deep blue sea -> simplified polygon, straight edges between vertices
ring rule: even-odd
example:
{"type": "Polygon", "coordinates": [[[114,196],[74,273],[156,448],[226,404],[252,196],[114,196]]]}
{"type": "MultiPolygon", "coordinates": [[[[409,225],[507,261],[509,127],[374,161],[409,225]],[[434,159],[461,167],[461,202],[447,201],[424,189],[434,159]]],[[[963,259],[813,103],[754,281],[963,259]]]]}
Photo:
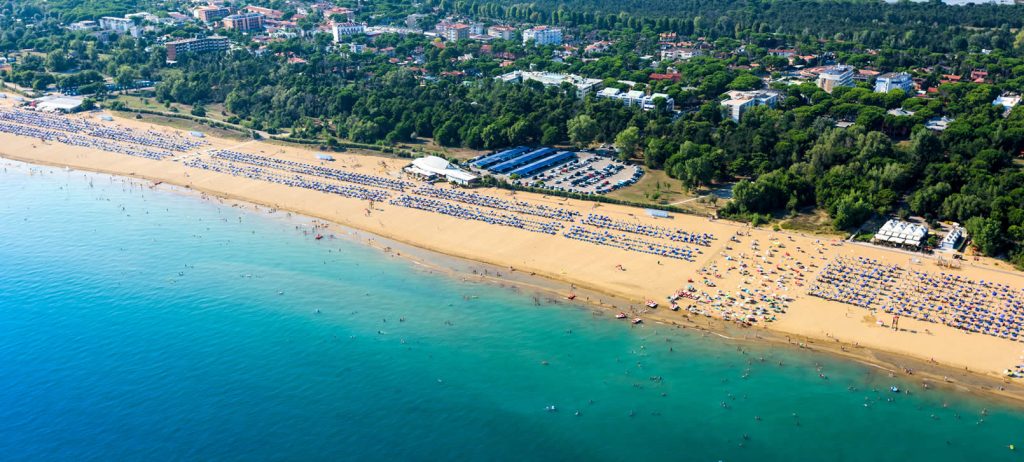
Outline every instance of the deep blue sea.
{"type": "Polygon", "coordinates": [[[787,348],[740,344],[650,324],[635,328],[606,314],[566,305],[536,305],[530,295],[435,274],[346,238],[315,240],[300,230],[303,220],[220,204],[191,194],[150,188],[118,178],[0,161],[0,461],[464,460],[881,461],[1019,461],[1024,447],[1024,413],[958,394],[929,391],[871,368],[787,348]],[[908,395],[887,391],[893,383],[913,392],[908,395]]]}

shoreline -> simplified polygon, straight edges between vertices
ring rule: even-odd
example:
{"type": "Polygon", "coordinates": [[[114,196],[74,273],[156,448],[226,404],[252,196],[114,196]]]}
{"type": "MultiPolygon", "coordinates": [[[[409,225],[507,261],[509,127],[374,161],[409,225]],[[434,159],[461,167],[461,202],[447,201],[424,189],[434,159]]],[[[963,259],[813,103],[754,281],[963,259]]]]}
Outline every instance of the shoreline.
{"type": "MultiPolygon", "coordinates": [[[[334,154],[335,162],[317,161],[316,151],[251,140],[237,141],[206,135],[201,143],[169,156],[127,155],[84,138],[83,145],[44,140],[26,134],[0,133],[0,157],[30,164],[95,172],[167,185],[210,197],[292,213],[338,226],[339,234],[362,233],[378,242],[401,243],[403,256],[415,255],[421,268],[443,260],[457,276],[481,281],[484,271],[503,274],[494,284],[542,293],[539,298],[575,305],[589,297],[611,315],[621,310],[641,318],[648,324],[696,328],[724,338],[826,350],[899,373],[912,368],[920,378],[929,370],[936,383],[951,377],[959,383],[1024,402],[1024,381],[1005,377],[1010,368],[1024,374],[1024,342],[959,329],[946,322],[931,322],[917,316],[903,316],[897,330],[889,325],[888,305],[876,303],[867,308],[823,296],[817,286],[836,263],[864,260],[896,268],[908,277],[959,277],[1005,286],[1024,296],[1024,274],[1007,270],[1007,264],[986,257],[963,263],[963,269],[944,268],[935,256],[919,255],[793,231],[772,230],[724,220],[678,214],[663,218],[649,217],[639,208],[494,188],[478,188],[469,193],[498,202],[498,207],[440,194],[418,192],[425,185],[402,174],[406,160],[369,155],[334,154]],[[685,258],[672,258],[613,242],[595,242],[566,231],[577,227],[587,233],[609,236],[607,227],[582,219],[593,214],[628,226],[654,226],[710,236],[712,240],[690,245],[685,258]],[[238,170],[204,167],[209,163],[236,168],[217,159],[216,152],[230,152],[307,168],[327,167],[348,175],[364,175],[370,183],[268,166],[276,180],[238,170]],[[369,184],[372,196],[344,194],[280,181],[284,177],[352,190],[352,184],[369,184]],[[456,208],[455,215],[395,201],[409,194],[414,198],[438,197],[439,203],[456,208]],[[484,206],[487,214],[502,213],[520,225],[457,215],[484,206]],[[665,296],[678,293],[681,311],[669,311],[665,296]],[[537,209],[570,213],[570,218],[547,216],[538,221],[537,209]],[[519,229],[530,223],[558,225],[554,230],[519,229]],[[754,321],[746,329],[730,320],[748,317],[754,321]],[[661,302],[661,308],[648,310],[644,300],[661,302]],[[570,291],[579,295],[574,302],[564,300],[570,291]],[[387,182],[404,182],[400,189],[387,182]]],[[[119,119],[115,126],[125,131],[183,141],[189,134],[143,121],[119,119]]],[[[877,290],[905,290],[920,303],[931,296],[931,291],[905,285],[877,290]]],[[[664,235],[638,238],[641,245],[680,245],[664,235]]],[[[104,112],[65,116],[89,124],[104,112]]],[[[648,235],[612,226],[613,233],[634,232],[626,240],[648,235]]],[[[899,294],[868,289],[863,295],[899,294]]],[[[953,296],[946,288],[934,295],[953,296]]]]}
{"type": "MultiPolygon", "coordinates": [[[[149,183],[150,188],[207,199],[213,198],[231,206],[252,207],[257,211],[272,215],[284,212],[291,218],[299,218],[315,225],[324,226],[339,238],[368,246],[390,256],[403,259],[411,265],[430,274],[440,274],[467,282],[523,292],[534,297],[536,304],[560,309],[570,307],[611,316],[616,310],[625,311],[631,297],[612,294],[546,274],[513,270],[488,262],[414,245],[395,238],[334,221],[327,218],[208,189],[168,182],[164,179],[113,170],[94,169],[30,158],[21,158],[0,152],[0,157],[31,166],[67,169],[88,174],[95,173],[149,183]],[[566,300],[566,285],[577,295],[575,300],[566,300]]],[[[671,311],[663,308],[643,312],[650,324],[676,329],[700,331],[703,336],[712,335],[741,348],[745,345],[776,346],[830,356],[884,371],[892,376],[914,381],[925,389],[936,389],[999,402],[1018,408],[1024,408],[1024,388],[1022,384],[983,373],[932,362],[913,356],[859,345],[834,338],[825,339],[773,330],[763,326],[742,328],[722,320],[692,316],[684,312],[678,318],[670,318],[671,311]]]]}

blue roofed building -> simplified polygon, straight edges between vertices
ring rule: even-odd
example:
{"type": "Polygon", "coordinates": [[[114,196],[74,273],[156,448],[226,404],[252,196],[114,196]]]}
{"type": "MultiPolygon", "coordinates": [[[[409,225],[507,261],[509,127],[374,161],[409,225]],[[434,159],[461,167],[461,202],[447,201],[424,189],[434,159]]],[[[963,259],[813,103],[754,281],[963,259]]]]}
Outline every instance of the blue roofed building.
{"type": "Polygon", "coordinates": [[[493,166],[489,169],[494,173],[502,174],[507,173],[529,163],[547,156],[554,154],[556,150],[552,148],[541,148],[531,152],[512,158],[506,161],[493,166]]]}

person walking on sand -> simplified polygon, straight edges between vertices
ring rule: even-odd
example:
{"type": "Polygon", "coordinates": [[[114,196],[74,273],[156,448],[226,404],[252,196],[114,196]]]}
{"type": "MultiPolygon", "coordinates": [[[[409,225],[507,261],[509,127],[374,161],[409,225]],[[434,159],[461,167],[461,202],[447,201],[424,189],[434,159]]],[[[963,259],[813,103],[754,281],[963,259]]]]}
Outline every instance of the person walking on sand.
{"type": "Polygon", "coordinates": [[[898,315],[894,315],[892,326],[893,330],[898,331],[899,329],[898,325],[899,321],[899,317],[898,315]]]}

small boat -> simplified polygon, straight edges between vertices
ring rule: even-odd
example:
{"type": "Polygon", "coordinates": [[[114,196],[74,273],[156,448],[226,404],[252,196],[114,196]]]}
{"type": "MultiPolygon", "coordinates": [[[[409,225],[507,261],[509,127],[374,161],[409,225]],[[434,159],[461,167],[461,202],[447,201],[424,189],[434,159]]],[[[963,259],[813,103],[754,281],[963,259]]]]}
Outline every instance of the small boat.
{"type": "Polygon", "coordinates": [[[633,325],[634,324],[638,324],[642,323],[642,319],[640,318],[635,318],[631,321],[633,325]]]}
{"type": "Polygon", "coordinates": [[[323,235],[321,234],[317,234],[315,237],[316,240],[320,240],[323,239],[323,235]]]}
{"type": "Polygon", "coordinates": [[[645,303],[646,306],[653,309],[658,307],[658,303],[653,300],[648,299],[645,303]]]}
{"type": "Polygon", "coordinates": [[[556,412],[557,410],[556,406],[552,405],[550,405],[545,408],[547,412],[556,412]]]}
{"type": "Polygon", "coordinates": [[[627,318],[627,315],[623,312],[619,312],[615,317],[618,319],[623,319],[627,318]]]}

